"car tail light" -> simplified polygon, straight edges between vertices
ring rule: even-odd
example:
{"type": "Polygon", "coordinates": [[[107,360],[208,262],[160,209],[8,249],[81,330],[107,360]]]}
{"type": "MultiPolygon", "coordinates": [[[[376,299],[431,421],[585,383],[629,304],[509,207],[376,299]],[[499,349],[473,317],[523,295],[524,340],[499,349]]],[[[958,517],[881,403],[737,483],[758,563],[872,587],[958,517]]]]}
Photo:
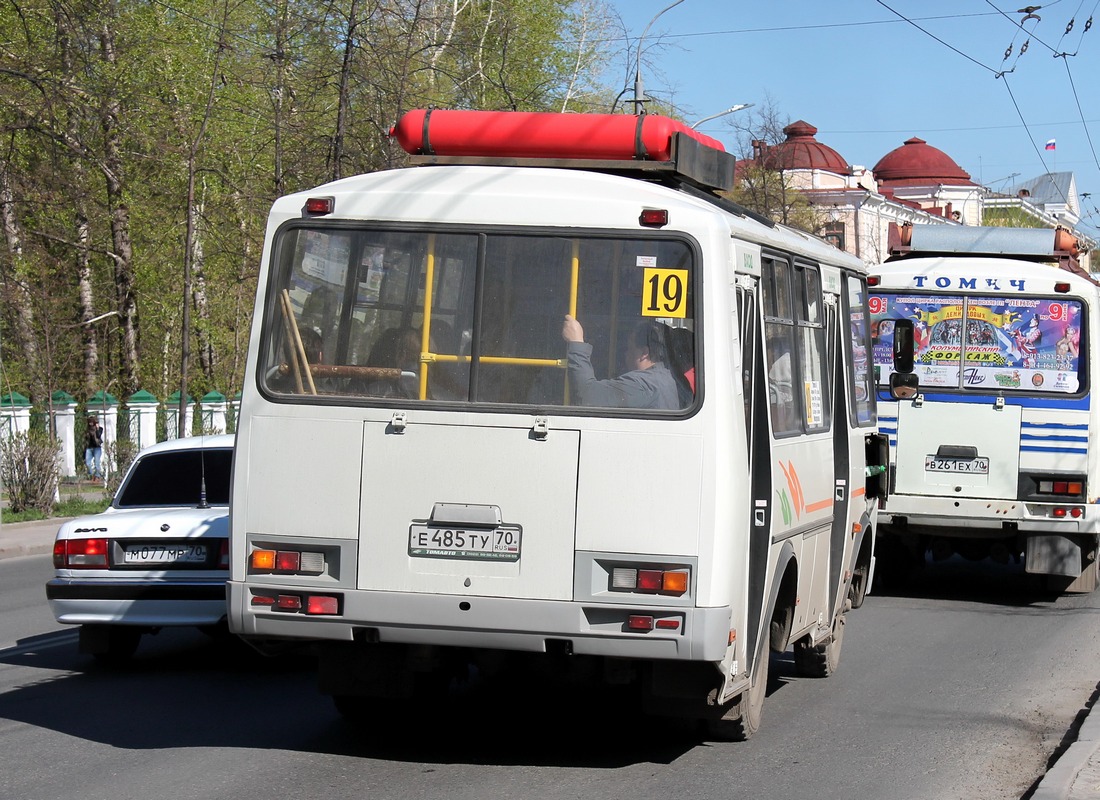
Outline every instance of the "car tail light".
{"type": "Polygon", "coordinates": [[[611,588],[615,590],[680,596],[688,592],[690,580],[689,569],[676,569],[616,567],[611,571],[611,588]]]}
{"type": "Polygon", "coordinates": [[[218,565],[219,569],[229,569],[230,565],[230,554],[229,539],[222,539],[220,547],[219,560],[218,565]]]}
{"type": "Polygon", "coordinates": [[[96,569],[108,567],[108,540],[100,538],[92,539],[62,539],[55,542],[53,554],[53,561],[55,568],[85,569],[96,569]]]}

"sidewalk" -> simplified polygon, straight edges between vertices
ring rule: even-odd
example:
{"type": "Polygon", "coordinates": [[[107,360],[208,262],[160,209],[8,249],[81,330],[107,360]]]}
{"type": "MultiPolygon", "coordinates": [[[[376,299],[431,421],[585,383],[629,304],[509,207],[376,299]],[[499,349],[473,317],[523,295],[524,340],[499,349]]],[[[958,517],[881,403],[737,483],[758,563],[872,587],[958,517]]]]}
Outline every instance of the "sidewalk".
{"type": "Polygon", "coordinates": [[[55,518],[54,519],[26,522],[0,524],[0,559],[32,555],[48,554],[52,552],[53,541],[59,527],[66,518],[55,518]]]}
{"type": "MultiPolygon", "coordinates": [[[[1077,738],[1058,758],[1039,782],[1029,800],[1100,800],[1100,713],[1092,713],[1094,709],[1090,708],[1080,728],[1077,738]]],[[[0,525],[0,559],[51,553],[54,539],[58,528],[65,519],[56,519],[0,525]]]]}
{"type": "Polygon", "coordinates": [[[1094,706],[1089,708],[1075,740],[1059,757],[1042,778],[1029,800],[1097,800],[1100,796],[1100,713],[1095,713],[1094,706]]]}

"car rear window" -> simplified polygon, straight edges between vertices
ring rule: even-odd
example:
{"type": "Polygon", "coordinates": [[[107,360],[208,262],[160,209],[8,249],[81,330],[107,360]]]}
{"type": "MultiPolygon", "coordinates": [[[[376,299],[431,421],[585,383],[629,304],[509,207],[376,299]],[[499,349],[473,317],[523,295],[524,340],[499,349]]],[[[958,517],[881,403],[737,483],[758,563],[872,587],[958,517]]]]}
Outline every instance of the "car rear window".
{"type": "Polygon", "coordinates": [[[232,449],[185,450],[152,454],[139,458],[116,499],[116,506],[121,508],[165,505],[188,506],[200,504],[201,482],[205,478],[206,503],[213,505],[228,505],[232,462],[232,449]]]}

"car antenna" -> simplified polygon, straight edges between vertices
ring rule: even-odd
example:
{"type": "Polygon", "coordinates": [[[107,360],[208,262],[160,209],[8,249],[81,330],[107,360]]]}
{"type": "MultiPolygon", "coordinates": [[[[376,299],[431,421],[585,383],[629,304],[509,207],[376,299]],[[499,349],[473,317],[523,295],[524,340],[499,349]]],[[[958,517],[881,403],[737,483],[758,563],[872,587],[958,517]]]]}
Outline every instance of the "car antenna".
{"type": "Polygon", "coordinates": [[[197,507],[200,509],[205,509],[210,507],[207,499],[207,492],[205,478],[205,433],[204,431],[199,433],[202,438],[200,445],[200,484],[199,503],[197,507]]]}

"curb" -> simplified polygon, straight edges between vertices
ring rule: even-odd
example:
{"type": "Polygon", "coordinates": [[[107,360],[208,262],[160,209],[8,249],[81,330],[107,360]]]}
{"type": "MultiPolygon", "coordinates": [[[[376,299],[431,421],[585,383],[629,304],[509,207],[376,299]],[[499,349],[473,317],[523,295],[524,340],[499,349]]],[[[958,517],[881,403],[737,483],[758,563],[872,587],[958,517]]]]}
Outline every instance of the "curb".
{"type": "Polygon", "coordinates": [[[33,555],[51,554],[57,530],[63,522],[73,518],[65,517],[14,523],[4,523],[0,528],[0,559],[7,559],[33,555]]]}
{"type": "Polygon", "coordinates": [[[1071,800],[1075,798],[1098,797],[1096,788],[1100,783],[1100,713],[1093,713],[1096,707],[1090,707],[1078,731],[1076,739],[1061,755],[1042,778],[1028,800],[1071,800]],[[1079,783],[1086,788],[1081,792],[1075,791],[1079,783]]]}

